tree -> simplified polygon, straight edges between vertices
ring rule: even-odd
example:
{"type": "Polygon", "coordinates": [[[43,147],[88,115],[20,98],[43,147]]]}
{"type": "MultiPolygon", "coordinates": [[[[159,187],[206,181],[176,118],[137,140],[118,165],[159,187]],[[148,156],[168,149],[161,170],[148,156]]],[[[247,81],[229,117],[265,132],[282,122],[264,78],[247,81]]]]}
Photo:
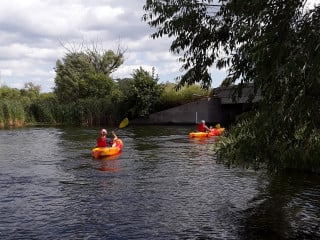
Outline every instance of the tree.
{"type": "Polygon", "coordinates": [[[0,98],[3,99],[17,100],[20,99],[21,95],[20,96],[20,92],[19,90],[15,88],[11,88],[7,86],[1,86],[0,89],[0,98]]]}
{"type": "Polygon", "coordinates": [[[182,69],[186,71],[183,75],[178,77],[179,83],[178,88],[186,84],[191,85],[196,82],[200,82],[203,88],[210,88],[212,80],[209,72],[210,68],[215,62],[218,56],[220,49],[227,37],[229,29],[219,27],[219,18],[213,14],[217,6],[210,3],[214,1],[203,1],[200,3],[196,0],[188,0],[184,1],[178,0],[161,1],[151,0],[147,0],[144,6],[146,13],[143,18],[149,25],[159,30],[151,35],[154,39],[167,35],[173,39],[170,50],[174,53],[179,54],[184,53],[178,60],[183,63],[182,69]]]}
{"type": "Polygon", "coordinates": [[[200,1],[194,0],[182,1],[178,0],[160,1],[147,0],[144,8],[147,12],[143,18],[151,25],[159,30],[152,35],[155,39],[164,35],[174,38],[170,49],[176,53],[184,53],[180,59],[186,72],[179,80],[182,85],[200,81],[205,88],[211,84],[211,76],[207,70],[215,64],[218,68],[229,67],[226,83],[233,84],[239,81],[240,90],[243,83],[252,83],[256,90],[261,89],[263,96],[263,100],[256,112],[247,116],[234,130],[236,140],[225,145],[227,149],[232,149],[236,155],[229,154],[230,159],[242,159],[248,162],[267,164],[271,168],[284,168],[289,167],[319,169],[319,157],[320,137],[319,133],[320,121],[319,115],[320,103],[320,44],[320,5],[316,6],[312,9],[306,9],[304,0],[280,1],[271,0],[257,1],[220,0],[220,9],[214,10],[213,1],[200,1]],[[252,154],[248,154],[249,147],[252,154]]]}
{"type": "Polygon", "coordinates": [[[123,53],[119,52],[117,54],[110,50],[108,51],[100,52],[94,49],[95,50],[89,50],[78,52],[71,52],[67,53],[64,59],[57,61],[55,70],[56,72],[54,93],[55,92],[61,102],[70,102],[85,98],[91,97],[102,98],[110,94],[115,84],[110,75],[113,72],[123,63],[123,53]]]}
{"type": "Polygon", "coordinates": [[[184,54],[178,59],[183,63],[182,67],[187,72],[180,77],[180,86],[186,84],[190,85],[199,81],[204,87],[209,88],[212,80],[209,71],[212,66],[220,68],[229,67],[229,75],[226,81],[233,85],[236,81],[247,82],[254,82],[257,88],[261,87],[261,78],[265,79],[267,74],[277,73],[282,62],[286,62],[284,54],[290,55],[298,52],[302,49],[294,48],[288,49],[289,46],[293,47],[297,42],[298,32],[308,30],[300,28],[303,23],[306,27],[313,17],[314,25],[309,26],[310,39],[305,38],[304,44],[308,41],[316,47],[317,32],[313,33],[312,29],[316,31],[318,27],[316,23],[319,6],[315,10],[303,11],[305,0],[283,1],[266,0],[262,1],[249,0],[244,2],[235,0],[220,0],[220,5],[215,5],[213,0],[200,1],[194,0],[171,0],[165,1],[147,0],[144,6],[146,13],[143,18],[151,26],[157,28],[156,32],[151,35],[154,39],[167,35],[173,39],[170,50],[177,54],[184,54]],[[292,35],[297,36],[291,40],[292,35]]]}
{"type": "Polygon", "coordinates": [[[24,89],[20,90],[21,94],[25,94],[27,95],[29,94],[31,99],[32,98],[39,97],[40,93],[40,88],[42,88],[38,85],[33,84],[32,82],[29,82],[24,84],[24,89]]]}
{"type": "Polygon", "coordinates": [[[129,84],[129,91],[127,91],[127,97],[126,101],[129,115],[131,117],[147,117],[154,109],[154,107],[160,96],[162,91],[162,87],[157,84],[159,78],[154,75],[154,72],[150,73],[140,67],[140,68],[135,70],[132,75],[132,80],[128,82],[129,84]]]}

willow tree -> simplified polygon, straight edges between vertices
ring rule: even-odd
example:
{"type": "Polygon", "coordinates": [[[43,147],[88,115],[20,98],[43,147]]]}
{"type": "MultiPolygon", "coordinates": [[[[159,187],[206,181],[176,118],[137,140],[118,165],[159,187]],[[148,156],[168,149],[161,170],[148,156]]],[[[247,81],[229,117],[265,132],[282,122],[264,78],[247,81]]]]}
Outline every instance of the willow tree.
{"type": "Polygon", "coordinates": [[[118,69],[124,61],[123,57],[124,51],[119,49],[115,52],[111,50],[100,50],[95,46],[91,49],[80,46],[78,50],[66,48],[67,52],[64,58],[56,62],[56,71],[54,92],[61,104],[61,118],[63,122],[89,125],[112,124],[117,117],[117,105],[121,100],[121,93],[116,83],[112,78],[111,74],[118,69]]]}
{"type": "Polygon", "coordinates": [[[123,53],[119,52],[115,54],[112,50],[100,52],[94,49],[92,50],[68,52],[63,59],[56,62],[56,69],[55,86],[54,91],[61,102],[71,102],[80,99],[93,97],[100,98],[110,95],[115,83],[110,75],[123,63],[123,53]]]}
{"type": "Polygon", "coordinates": [[[170,50],[180,55],[180,60],[185,73],[179,77],[180,85],[189,84],[199,81],[203,87],[209,87],[212,80],[210,72],[211,67],[228,68],[228,75],[224,82],[229,84],[240,83],[252,83],[256,90],[262,90],[263,98],[257,111],[251,114],[230,132],[230,136],[234,133],[233,138],[224,139],[221,151],[223,156],[232,163],[245,163],[258,165],[265,164],[271,169],[288,168],[286,167],[319,169],[320,161],[320,137],[319,133],[320,121],[319,111],[320,105],[320,5],[308,9],[305,5],[307,1],[299,0],[286,1],[270,0],[255,1],[221,0],[218,5],[213,5],[217,1],[205,0],[169,0],[165,1],[147,0],[144,8],[146,12],[143,19],[158,30],[151,35],[156,38],[166,35],[173,39],[170,50]]]}

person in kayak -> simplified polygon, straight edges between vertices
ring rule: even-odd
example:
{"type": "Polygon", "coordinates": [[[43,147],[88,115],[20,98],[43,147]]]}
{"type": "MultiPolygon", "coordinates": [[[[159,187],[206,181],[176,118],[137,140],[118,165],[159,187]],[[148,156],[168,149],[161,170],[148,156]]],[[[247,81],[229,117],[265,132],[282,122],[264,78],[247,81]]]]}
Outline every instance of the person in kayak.
{"type": "Polygon", "coordinates": [[[97,139],[97,147],[107,147],[107,139],[106,137],[107,131],[106,129],[102,129],[100,132],[100,136],[97,139]]]}
{"type": "Polygon", "coordinates": [[[204,120],[203,120],[199,123],[198,124],[198,131],[201,132],[210,132],[210,130],[208,126],[206,125],[204,120]]]}
{"type": "Polygon", "coordinates": [[[100,132],[100,136],[97,139],[97,147],[105,147],[112,146],[115,139],[118,139],[114,131],[112,131],[113,138],[109,138],[105,137],[107,136],[107,131],[106,129],[102,129],[100,132]]]}
{"type": "Polygon", "coordinates": [[[110,146],[115,147],[117,144],[116,145],[118,138],[114,131],[112,131],[113,139],[112,138],[108,138],[106,139],[110,139],[110,144],[109,142],[110,146]]]}

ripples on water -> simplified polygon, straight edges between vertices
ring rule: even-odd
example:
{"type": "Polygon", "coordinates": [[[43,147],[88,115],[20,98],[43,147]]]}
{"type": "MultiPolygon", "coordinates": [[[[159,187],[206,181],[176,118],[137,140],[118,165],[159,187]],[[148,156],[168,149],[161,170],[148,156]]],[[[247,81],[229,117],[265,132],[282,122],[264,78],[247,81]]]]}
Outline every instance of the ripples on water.
{"type": "Polygon", "coordinates": [[[59,128],[31,128],[7,130],[0,130],[1,157],[0,162],[0,235],[1,239],[300,239],[319,238],[319,178],[301,180],[298,184],[295,178],[268,178],[264,173],[234,168],[229,169],[216,163],[213,147],[217,139],[202,140],[188,139],[188,133],[191,127],[150,126],[146,127],[129,127],[116,133],[124,141],[124,150],[120,155],[104,160],[93,160],[90,154],[98,133],[98,129],[59,128]]]}

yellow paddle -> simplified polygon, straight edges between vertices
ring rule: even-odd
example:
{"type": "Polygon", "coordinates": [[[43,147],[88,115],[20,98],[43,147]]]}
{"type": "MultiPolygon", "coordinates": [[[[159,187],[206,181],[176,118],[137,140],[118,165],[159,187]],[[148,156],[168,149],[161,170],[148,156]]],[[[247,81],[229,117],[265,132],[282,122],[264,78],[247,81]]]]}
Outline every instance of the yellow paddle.
{"type": "Polygon", "coordinates": [[[119,128],[120,129],[126,127],[129,123],[129,122],[128,118],[124,118],[119,125],[118,129],[119,128]]]}
{"type": "Polygon", "coordinates": [[[124,118],[119,125],[118,128],[113,130],[112,132],[114,132],[118,129],[121,129],[126,127],[129,123],[129,122],[128,118],[124,118]]]}

